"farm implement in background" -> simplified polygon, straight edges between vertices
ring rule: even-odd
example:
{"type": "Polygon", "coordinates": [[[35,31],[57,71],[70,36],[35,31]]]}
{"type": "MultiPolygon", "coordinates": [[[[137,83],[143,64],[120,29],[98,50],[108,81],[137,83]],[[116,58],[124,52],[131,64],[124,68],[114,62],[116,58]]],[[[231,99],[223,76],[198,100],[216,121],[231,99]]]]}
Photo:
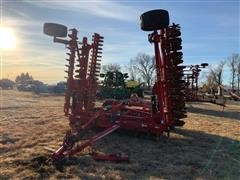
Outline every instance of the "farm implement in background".
{"type": "MultiPolygon", "coordinates": [[[[100,108],[95,106],[97,82],[100,70],[100,64],[103,42],[103,37],[95,32],[93,35],[90,44],[85,36],[80,42],[78,38],[78,31],[75,29],[70,29],[68,34],[67,27],[59,24],[49,23],[44,23],[44,33],[54,37],[54,42],[64,44],[69,49],[67,61],[67,89],[65,94],[64,113],[68,117],[70,129],[66,133],[61,147],[52,154],[52,159],[56,161],[71,156],[80,152],[85,148],[92,145],[104,137],[118,129],[123,129],[136,132],[148,133],[159,136],[164,132],[170,133],[171,128],[175,126],[184,126],[183,118],[186,118],[185,97],[185,93],[186,83],[184,79],[184,67],[182,58],[183,54],[181,51],[182,45],[180,26],[176,24],[169,25],[169,15],[167,10],[153,10],[143,13],[140,18],[141,20],[141,29],[145,31],[152,31],[148,37],[149,42],[154,44],[155,57],[156,63],[156,71],[157,79],[152,89],[151,102],[143,101],[136,96],[132,97],[127,100],[106,100],[100,108]],[[95,126],[103,130],[91,137],[84,138],[87,132],[95,126]]],[[[124,156],[110,155],[100,155],[96,153],[90,153],[95,160],[122,161],[129,161],[128,157],[124,156]]]]}
{"type": "Polygon", "coordinates": [[[186,100],[189,101],[198,101],[200,100],[198,95],[199,89],[198,85],[199,77],[200,73],[202,69],[207,67],[208,65],[208,63],[203,63],[199,65],[185,65],[184,72],[184,78],[187,84],[187,87],[185,91],[186,95],[186,100]]]}
{"type": "MultiPolygon", "coordinates": [[[[203,63],[199,65],[185,65],[184,72],[184,78],[186,82],[186,87],[185,91],[186,97],[186,101],[193,102],[208,102],[221,106],[223,109],[223,111],[225,106],[226,108],[226,99],[223,95],[222,97],[222,93],[219,93],[219,96],[213,95],[208,96],[202,92],[202,94],[199,90],[198,84],[199,78],[200,73],[202,69],[206,68],[208,65],[208,63],[203,63]]],[[[218,86],[221,88],[220,91],[225,88],[222,86],[218,86]]]]}
{"type": "Polygon", "coordinates": [[[109,98],[121,100],[131,98],[129,97],[133,94],[137,94],[137,96],[143,98],[143,90],[141,87],[142,84],[145,84],[143,83],[137,83],[137,84],[131,87],[126,83],[126,79],[128,78],[128,73],[122,73],[118,71],[112,71],[114,72],[109,71],[105,73],[107,74],[100,73],[100,77],[104,78],[103,82],[99,85],[97,94],[97,98],[100,99],[109,99],[109,98]]]}

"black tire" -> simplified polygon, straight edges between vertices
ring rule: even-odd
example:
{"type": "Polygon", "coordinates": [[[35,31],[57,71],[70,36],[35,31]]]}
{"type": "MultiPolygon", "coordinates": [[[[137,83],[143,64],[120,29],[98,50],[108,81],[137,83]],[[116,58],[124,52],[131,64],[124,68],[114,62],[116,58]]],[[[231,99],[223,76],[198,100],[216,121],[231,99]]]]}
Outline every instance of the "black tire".
{"type": "Polygon", "coordinates": [[[205,67],[209,65],[208,63],[202,63],[201,66],[205,67]]]}
{"type": "Polygon", "coordinates": [[[58,37],[66,37],[67,35],[67,31],[68,31],[66,26],[60,24],[52,23],[44,23],[44,27],[43,28],[44,34],[51,36],[58,37]]]}
{"type": "Polygon", "coordinates": [[[152,31],[160,29],[167,27],[168,27],[169,23],[169,16],[168,11],[160,9],[156,9],[158,10],[152,10],[144,13],[140,16],[141,28],[144,31],[152,31]]]}

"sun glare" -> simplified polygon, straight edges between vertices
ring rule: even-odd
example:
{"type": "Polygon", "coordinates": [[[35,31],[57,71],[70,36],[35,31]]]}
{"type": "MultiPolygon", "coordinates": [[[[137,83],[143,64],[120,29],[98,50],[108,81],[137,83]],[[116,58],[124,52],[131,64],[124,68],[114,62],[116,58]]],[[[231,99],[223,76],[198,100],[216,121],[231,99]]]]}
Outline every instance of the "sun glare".
{"type": "Polygon", "coordinates": [[[16,38],[12,29],[8,27],[0,27],[0,48],[5,48],[9,49],[10,48],[14,48],[16,45],[16,38]]]}

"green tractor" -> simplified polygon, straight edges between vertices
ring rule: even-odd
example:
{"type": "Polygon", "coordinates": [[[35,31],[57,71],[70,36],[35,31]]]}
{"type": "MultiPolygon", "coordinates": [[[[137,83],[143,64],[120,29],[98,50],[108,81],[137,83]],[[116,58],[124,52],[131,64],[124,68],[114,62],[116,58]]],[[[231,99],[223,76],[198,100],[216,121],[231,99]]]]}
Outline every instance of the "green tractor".
{"type": "Polygon", "coordinates": [[[137,83],[133,84],[134,83],[130,84],[125,82],[128,77],[128,73],[124,73],[124,74],[118,71],[112,71],[114,72],[109,71],[105,74],[101,73],[100,76],[101,78],[105,78],[104,79],[102,83],[99,87],[97,93],[97,98],[102,99],[127,99],[132,95],[130,94],[136,93],[139,97],[143,97],[143,89],[141,88],[142,84],[137,83]]]}

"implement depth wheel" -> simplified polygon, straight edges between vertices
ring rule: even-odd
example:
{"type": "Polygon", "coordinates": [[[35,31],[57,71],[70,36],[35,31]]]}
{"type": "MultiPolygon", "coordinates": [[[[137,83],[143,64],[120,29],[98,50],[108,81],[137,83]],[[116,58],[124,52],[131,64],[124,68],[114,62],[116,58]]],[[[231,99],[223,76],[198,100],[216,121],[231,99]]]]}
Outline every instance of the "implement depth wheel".
{"type": "Polygon", "coordinates": [[[67,35],[67,27],[63,25],[54,23],[44,23],[44,30],[43,28],[44,34],[51,36],[58,37],[66,37],[67,35]]]}
{"type": "Polygon", "coordinates": [[[143,13],[140,17],[141,25],[141,29],[144,31],[152,31],[161,29],[167,27],[169,24],[169,16],[168,11],[160,9],[156,9],[158,10],[153,10],[143,13]]]}

